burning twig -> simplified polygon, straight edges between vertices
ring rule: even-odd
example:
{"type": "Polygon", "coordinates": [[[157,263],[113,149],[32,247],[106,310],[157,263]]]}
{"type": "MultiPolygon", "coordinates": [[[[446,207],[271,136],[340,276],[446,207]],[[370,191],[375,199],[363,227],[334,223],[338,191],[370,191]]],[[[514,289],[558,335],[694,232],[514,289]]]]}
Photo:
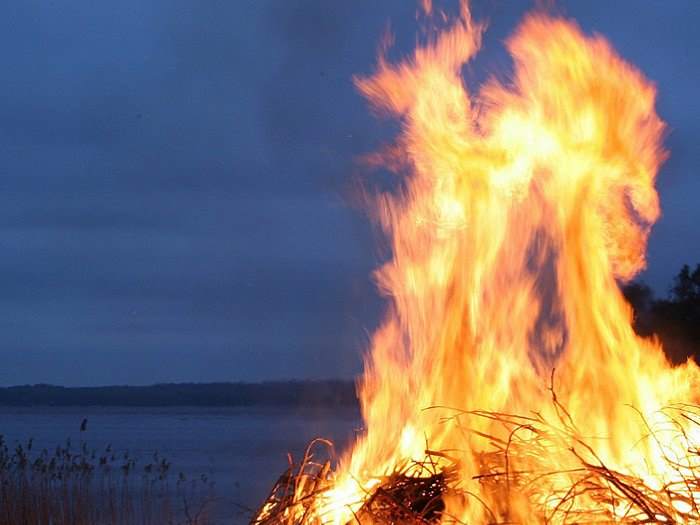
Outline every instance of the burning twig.
{"type": "MultiPolygon", "coordinates": [[[[501,495],[499,507],[492,509],[477,495],[461,486],[459,461],[456,455],[427,449],[423,461],[411,461],[390,474],[381,477],[351,514],[356,524],[386,525],[393,524],[424,525],[459,521],[446,514],[446,496],[475,501],[485,507],[491,524],[513,523],[511,509],[524,497],[530,509],[538,509],[541,523],[618,523],[635,525],[648,524],[691,523],[700,520],[697,497],[700,492],[700,451],[688,439],[688,432],[671,415],[693,423],[699,429],[700,406],[676,405],[665,410],[669,423],[677,426],[674,438],[685,440],[687,455],[680,459],[667,454],[662,456],[673,478],[660,487],[652,487],[640,476],[609,468],[592,446],[576,434],[576,426],[563,405],[553,396],[558,422],[549,422],[542,415],[534,417],[484,411],[468,412],[473,416],[500,423],[511,430],[508,441],[480,432],[474,433],[491,448],[479,454],[480,471],[471,477],[482,486],[482,493],[501,495]],[[567,468],[552,468],[552,465],[566,465],[567,468]]],[[[312,450],[320,445],[331,447],[330,442],[315,439],[309,446],[300,465],[296,469],[291,467],[281,476],[253,521],[252,525],[307,525],[323,523],[312,507],[335,485],[330,460],[317,462],[312,450]]],[[[648,424],[649,438],[660,446],[664,443],[659,434],[670,432],[669,428],[655,428],[648,424]]]]}

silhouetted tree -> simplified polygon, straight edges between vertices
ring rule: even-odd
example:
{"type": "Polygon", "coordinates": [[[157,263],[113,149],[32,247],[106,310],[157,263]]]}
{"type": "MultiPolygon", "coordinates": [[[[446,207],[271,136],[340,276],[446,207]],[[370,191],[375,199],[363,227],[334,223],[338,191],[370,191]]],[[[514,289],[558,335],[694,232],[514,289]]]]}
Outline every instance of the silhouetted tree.
{"type": "Polygon", "coordinates": [[[647,312],[651,309],[652,303],[654,299],[653,292],[649,286],[642,281],[634,281],[625,285],[622,290],[625,297],[632,306],[636,313],[647,312]]]}
{"type": "Polygon", "coordinates": [[[641,281],[634,281],[623,286],[622,290],[623,294],[634,310],[634,326],[635,330],[639,335],[646,336],[650,336],[653,332],[653,321],[651,313],[654,302],[654,297],[652,289],[645,283],[641,281]]]}
{"type": "Polygon", "coordinates": [[[689,307],[697,306],[700,295],[700,263],[696,266],[695,270],[691,273],[690,268],[686,263],[681,269],[679,273],[674,280],[674,284],[671,290],[671,298],[679,304],[683,304],[689,307]]]}
{"type": "Polygon", "coordinates": [[[661,341],[668,358],[675,363],[682,363],[691,356],[700,362],[700,263],[692,271],[688,265],[684,265],[674,279],[666,299],[654,299],[651,289],[642,282],[629,283],[623,287],[623,293],[634,309],[635,313],[635,330],[642,336],[657,335],[661,341]]]}

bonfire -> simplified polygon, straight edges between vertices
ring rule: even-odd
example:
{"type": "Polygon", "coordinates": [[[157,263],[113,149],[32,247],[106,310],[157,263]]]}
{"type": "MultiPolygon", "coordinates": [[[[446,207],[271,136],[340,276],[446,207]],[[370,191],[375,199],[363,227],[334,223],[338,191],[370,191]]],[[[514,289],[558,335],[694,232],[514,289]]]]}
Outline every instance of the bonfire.
{"type": "Polygon", "coordinates": [[[696,407],[700,372],[693,362],[671,367],[656,339],[639,338],[632,329],[632,312],[618,288],[644,269],[647,237],[660,212],[654,179],[667,154],[662,144],[665,125],[655,112],[655,88],[638,70],[620,57],[603,37],[587,35],[572,21],[537,11],[526,16],[505,44],[514,65],[508,81],[491,78],[472,93],[463,78],[463,70],[480,48],[484,25],[472,19],[466,2],[451,18],[425,5],[426,36],[411,56],[396,64],[380,55],[375,73],[354,80],[375,111],[401,121],[401,131],[394,143],[366,160],[398,174],[396,189],[375,199],[370,205],[390,244],[392,258],[376,272],[376,281],[391,303],[381,327],[374,333],[358,389],[365,429],[351,448],[335,459],[330,442],[314,441],[301,461],[282,476],[252,521],[257,525],[433,524],[694,523],[700,522],[700,410],[696,407]]]}

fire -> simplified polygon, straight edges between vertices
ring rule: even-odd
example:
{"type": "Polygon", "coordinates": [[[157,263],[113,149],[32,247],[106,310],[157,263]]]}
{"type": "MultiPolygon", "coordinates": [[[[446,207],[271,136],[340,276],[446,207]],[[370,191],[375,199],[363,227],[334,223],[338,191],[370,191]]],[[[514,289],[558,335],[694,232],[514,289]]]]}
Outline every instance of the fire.
{"type": "Polygon", "coordinates": [[[514,65],[511,82],[488,81],[476,92],[469,92],[460,72],[479,50],[484,26],[472,20],[465,2],[458,17],[402,62],[393,65],[381,56],[375,74],[356,79],[357,88],[377,111],[400,119],[403,128],[394,145],[372,158],[402,175],[401,189],[377,199],[378,216],[392,248],[392,259],[376,272],[377,282],[392,302],[382,326],[374,335],[359,390],[366,432],[339,462],[331,487],[305,506],[302,518],[290,508],[289,521],[340,525],[359,521],[368,497],[392,472],[429,462],[437,472],[451,465],[458,489],[443,493],[442,523],[562,523],[580,520],[697,522],[700,485],[687,479],[700,462],[689,450],[700,441],[697,425],[678,403],[697,403],[698,369],[692,362],[672,368],[655,340],[640,339],[632,330],[632,313],[617,286],[644,269],[647,237],[660,211],[654,180],[666,154],[662,145],[664,124],[655,112],[655,87],[634,67],[622,59],[602,36],[586,36],[574,22],[540,13],[528,14],[506,44],[514,65]],[[668,493],[666,503],[636,511],[617,483],[618,478],[633,479],[639,488],[668,493]]]}

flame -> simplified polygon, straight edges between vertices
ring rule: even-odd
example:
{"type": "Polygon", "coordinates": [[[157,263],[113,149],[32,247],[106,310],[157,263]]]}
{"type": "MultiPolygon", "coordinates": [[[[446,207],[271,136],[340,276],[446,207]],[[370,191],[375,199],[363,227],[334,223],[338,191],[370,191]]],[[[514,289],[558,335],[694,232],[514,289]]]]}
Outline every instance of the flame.
{"type": "MultiPolygon", "coordinates": [[[[373,337],[359,389],[366,432],[343,459],[334,488],[316,504],[321,523],[348,524],[377,479],[409,461],[426,461],[426,449],[446,451],[458,459],[461,488],[475,498],[446,497],[446,514],[467,524],[493,521],[492,511],[520,523],[543,523],[547,512],[557,507],[572,482],[567,470],[577,468],[571,452],[642,480],[653,489],[678,481],[679,471],[668,467],[668,458],[685,461],[687,440],[649,439],[649,430],[674,428],[698,443],[697,431],[673,421],[665,408],[679,401],[697,401],[698,368],[690,362],[675,368],[668,364],[657,341],[639,338],[632,329],[632,313],[617,284],[630,279],[645,267],[645,248],[650,229],[661,212],[653,182],[666,154],[661,144],[665,126],[655,112],[655,87],[634,67],[622,59],[602,36],[586,36],[574,22],[540,13],[528,14],[506,44],[514,65],[512,80],[506,84],[493,79],[471,94],[460,73],[479,49],[484,27],[471,19],[467,4],[462,2],[460,15],[404,61],[393,65],[381,56],[375,74],[356,79],[356,86],[376,110],[401,120],[402,130],[393,147],[375,157],[402,174],[400,190],[378,198],[378,216],[392,247],[392,259],[376,272],[377,281],[392,302],[385,320],[373,337]],[[515,429],[472,409],[507,415],[533,415],[533,420],[557,422],[550,442],[559,444],[542,457],[515,456],[508,468],[560,472],[541,479],[534,491],[506,495],[488,490],[476,477],[482,470],[491,441],[529,440],[533,431],[526,423],[515,429]],[[581,446],[583,438],[594,444],[594,451],[581,446]]],[[[673,503],[680,523],[700,501],[698,491],[673,503]]],[[[626,515],[622,503],[606,510],[611,521],[626,515]]],[[[596,506],[582,494],[581,505],[596,506]]]]}

